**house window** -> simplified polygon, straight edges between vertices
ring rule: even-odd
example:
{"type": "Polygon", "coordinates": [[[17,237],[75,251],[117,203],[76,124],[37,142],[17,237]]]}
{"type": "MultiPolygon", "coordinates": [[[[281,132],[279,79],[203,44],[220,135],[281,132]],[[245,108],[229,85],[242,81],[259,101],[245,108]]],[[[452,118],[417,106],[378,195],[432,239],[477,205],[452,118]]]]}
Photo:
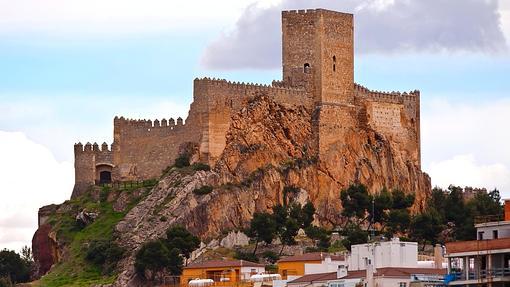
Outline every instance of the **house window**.
{"type": "Polygon", "coordinates": [[[304,68],[304,73],[310,73],[310,65],[309,63],[305,63],[304,66],[303,70],[304,68]]]}
{"type": "Polygon", "coordinates": [[[493,239],[498,239],[498,230],[493,230],[493,239]]]}
{"type": "Polygon", "coordinates": [[[484,232],[483,231],[479,231],[481,232],[478,232],[478,240],[483,240],[483,236],[484,232]]]}
{"type": "Polygon", "coordinates": [[[406,282],[399,282],[399,287],[406,287],[407,283],[406,285],[406,282]]]}

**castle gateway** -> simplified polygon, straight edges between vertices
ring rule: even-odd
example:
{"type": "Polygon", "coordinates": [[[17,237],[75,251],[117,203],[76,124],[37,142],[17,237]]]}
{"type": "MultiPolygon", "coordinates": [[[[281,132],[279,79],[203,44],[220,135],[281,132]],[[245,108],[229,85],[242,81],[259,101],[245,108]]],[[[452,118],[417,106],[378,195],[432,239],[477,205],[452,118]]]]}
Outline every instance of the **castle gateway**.
{"type": "Polygon", "coordinates": [[[360,127],[367,127],[392,140],[415,166],[420,167],[420,95],[418,91],[407,93],[372,91],[354,83],[353,15],[321,9],[282,11],[282,29],[283,79],[267,85],[239,83],[209,78],[194,79],[193,99],[186,122],[182,118],[147,121],[114,117],[114,140],[111,148],[105,143],[101,145],[87,143],[84,147],[80,142],[74,146],[75,160],[75,187],[72,196],[77,196],[95,183],[151,179],[159,177],[164,169],[173,163],[182,144],[190,142],[198,144],[200,161],[214,165],[222,153],[226,143],[226,134],[229,128],[232,115],[236,114],[253,97],[262,94],[284,105],[296,106],[301,105],[313,111],[312,123],[315,148],[319,159],[329,153],[335,145],[342,145],[345,130],[360,127]]]}

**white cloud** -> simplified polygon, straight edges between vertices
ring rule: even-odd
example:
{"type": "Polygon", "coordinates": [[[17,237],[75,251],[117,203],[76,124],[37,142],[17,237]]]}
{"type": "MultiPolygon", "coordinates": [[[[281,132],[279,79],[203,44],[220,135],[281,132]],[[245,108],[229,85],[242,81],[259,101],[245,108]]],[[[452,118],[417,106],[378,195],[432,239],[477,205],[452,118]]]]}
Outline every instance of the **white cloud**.
{"type": "Polygon", "coordinates": [[[491,188],[496,187],[502,192],[503,196],[510,197],[510,151],[507,144],[510,140],[510,135],[507,131],[510,120],[510,99],[504,99],[474,103],[458,103],[441,99],[422,102],[422,147],[423,169],[430,174],[434,185],[445,187],[451,184],[491,188]]]}
{"type": "Polygon", "coordinates": [[[283,0],[281,4],[269,7],[248,6],[231,31],[223,34],[209,44],[203,54],[202,63],[204,67],[214,69],[265,68],[278,68],[281,62],[281,52],[280,11],[290,9],[323,8],[355,13],[355,47],[357,52],[366,53],[392,53],[426,51],[452,51],[487,52],[492,53],[506,50],[506,44],[501,29],[498,14],[498,2],[494,0],[481,1],[477,0],[391,0],[348,0],[340,1],[318,0],[283,0]]]}
{"type": "Polygon", "coordinates": [[[179,116],[186,120],[189,105],[161,99],[148,100],[143,96],[124,97],[108,95],[98,95],[70,94],[65,96],[59,95],[52,97],[43,94],[18,96],[17,94],[0,94],[0,98],[11,99],[0,104],[0,130],[15,131],[22,131],[28,138],[49,148],[57,160],[72,161],[73,157],[73,144],[80,141],[84,143],[97,141],[100,145],[104,141],[110,144],[113,139],[113,117],[120,116],[136,119],[159,119],[172,117],[176,120],[179,116]]]}
{"type": "Polygon", "coordinates": [[[28,139],[23,133],[0,131],[0,181],[3,185],[0,189],[0,237],[0,249],[5,248],[19,250],[24,245],[31,245],[31,239],[37,227],[37,216],[38,208],[44,205],[61,202],[69,198],[74,182],[74,174],[72,162],[58,162],[47,148],[28,139]]]}
{"type": "Polygon", "coordinates": [[[73,1],[61,0],[47,0],[43,1],[35,0],[0,0],[0,32],[16,33],[39,32],[54,34],[65,34],[72,35],[76,33],[97,35],[105,34],[109,36],[123,34],[130,34],[140,32],[163,31],[171,29],[185,30],[189,28],[201,28],[217,24],[221,25],[235,19],[245,6],[255,0],[223,0],[213,1],[193,0],[183,1],[149,0],[145,1],[133,0],[77,0],[73,1]]]}
{"type": "Polygon", "coordinates": [[[505,36],[507,43],[507,45],[510,45],[510,1],[506,0],[499,0],[500,8],[500,13],[501,27],[505,36]]]}
{"type": "Polygon", "coordinates": [[[444,188],[452,184],[460,186],[485,187],[488,189],[498,188],[504,197],[510,196],[510,170],[507,165],[502,163],[484,164],[480,164],[475,158],[473,154],[467,155],[459,155],[443,161],[430,163],[428,169],[434,186],[439,186],[444,188]]]}

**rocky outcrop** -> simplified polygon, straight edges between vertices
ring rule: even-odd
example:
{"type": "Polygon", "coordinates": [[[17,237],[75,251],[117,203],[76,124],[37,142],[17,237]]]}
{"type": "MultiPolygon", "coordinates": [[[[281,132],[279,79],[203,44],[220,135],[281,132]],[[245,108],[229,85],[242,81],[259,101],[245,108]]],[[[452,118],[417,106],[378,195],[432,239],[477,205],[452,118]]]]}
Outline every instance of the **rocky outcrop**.
{"type": "Polygon", "coordinates": [[[60,253],[58,249],[58,245],[55,237],[56,237],[55,233],[51,231],[51,226],[48,224],[43,224],[38,228],[33,237],[32,242],[32,248],[35,265],[34,277],[38,278],[48,272],[52,266],[60,260],[60,253]]]}
{"type": "Polygon", "coordinates": [[[121,263],[122,271],[116,284],[120,286],[134,285],[137,280],[133,270],[134,254],[143,242],[163,236],[168,227],[176,223],[182,224],[205,240],[220,237],[223,230],[240,230],[246,227],[254,212],[270,210],[275,204],[288,200],[300,202],[312,201],[317,209],[316,223],[329,226],[340,223],[339,213],[341,206],[339,195],[341,189],[353,183],[363,183],[374,193],[384,187],[400,189],[416,193],[415,209],[421,209],[430,191],[430,179],[388,139],[366,126],[353,128],[345,132],[346,136],[341,143],[332,146],[326,157],[317,158],[312,139],[312,112],[303,107],[285,107],[263,96],[255,99],[232,118],[225,149],[212,171],[194,171],[190,168],[171,170],[142,202],[135,206],[116,227],[121,245],[134,252],[121,263]],[[199,194],[195,191],[202,186],[212,186],[212,191],[207,194],[199,194]],[[285,187],[293,187],[294,193],[284,192],[285,187]]]}

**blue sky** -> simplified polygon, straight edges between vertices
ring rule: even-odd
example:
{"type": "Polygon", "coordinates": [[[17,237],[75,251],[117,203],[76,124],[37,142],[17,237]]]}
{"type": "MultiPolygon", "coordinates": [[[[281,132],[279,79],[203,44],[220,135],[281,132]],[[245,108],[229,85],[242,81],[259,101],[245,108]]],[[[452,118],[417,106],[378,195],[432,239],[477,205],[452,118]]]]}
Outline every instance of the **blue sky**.
{"type": "Polygon", "coordinates": [[[285,1],[225,0],[211,2],[196,0],[179,3],[172,1],[153,0],[142,3],[134,0],[78,1],[50,0],[42,4],[34,0],[0,1],[0,138],[0,181],[6,183],[0,190],[0,247],[19,249],[24,244],[28,244],[36,226],[37,208],[44,204],[61,202],[70,196],[73,182],[73,144],[78,141],[112,142],[112,117],[119,115],[136,118],[185,117],[192,98],[192,82],[195,77],[209,76],[239,81],[268,83],[281,77],[278,16],[279,10],[295,7],[323,7],[349,11],[359,15],[355,69],[356,81],[372,89],[409,91],[419,88],[422,96],[422,153],[423,169],[431,175],[434,184],[445,186],[450,184],[498,187],[506,197],[510,197],[510,150],[505,146],[510,140],[507,126],[510,122],[510,56],[507,43],[510,38],[510,0],[490,1],[465,0],[463,9],[456,9],[432,21],[441,25],[421,25],[422,19],[413,20],[409,14],[424,5],[431,11],[447,7],[445,0],[424,1],[380,0],[346,1],[339,7],[336,1],[316,0],[285,1]],[[460,28],[465,21],[474,22],[473,31],[460,28]],[[389,18],[405,20],[408,27],[390,22],[389,18]],[[391,35],[392,42],[385,42],[378,34],[391,35]]]}

